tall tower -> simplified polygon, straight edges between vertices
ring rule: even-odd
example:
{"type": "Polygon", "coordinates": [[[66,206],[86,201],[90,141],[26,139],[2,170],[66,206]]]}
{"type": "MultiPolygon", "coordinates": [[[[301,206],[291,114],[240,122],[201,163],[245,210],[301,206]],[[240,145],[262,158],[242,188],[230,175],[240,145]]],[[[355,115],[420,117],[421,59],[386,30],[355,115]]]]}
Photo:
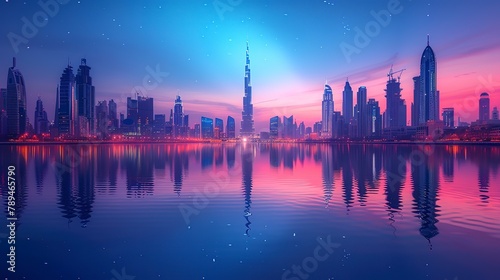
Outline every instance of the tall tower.
{"type": "Polygon", "coordinates": [[[353,91],[347,79],[346,81],[343,93],[343,101],[342,112],[346,123],[349,123],[353,117],[353,91]]]}
{"type": "Polygon", "coordinates": [[[44,110],[43,103],[40,97],[38,97],[36,104],[34,118],[34,128],[35,134],[40,134],[48,132],[48,120],[46,111],[44,110]]]}
{"type": "Polygon", "coordinates": [[[176,137],[180,137],[182,136],[181,129],[183,126],[183,107],[181,98],[178,94],[178,96],[176,96],[173,114],[173,120],[174,136],[176,137]]]}
{"type": "Polygon", "coordinates": [[[439,120],[439,91],[437,91],[437,65],[434,52],[429,44],[429,35],[427,38],[427,46],[424,50],[421,58],[420,71],[420,90],[418,107],[419,124],[425,124],[429,120],[439,120]]]}
{"type": "Polygon", "coordinates": [[[357,95],[357,108],[356,117],[357,121],[358,137],[366,137],[368,133],[368,124],[367,101],[367,90],[365,86],[361,86],[358,90],[357,95]]]}
{"type": "Polygon", "coordinates": [[[402,72],[402,70],[396,72],[392,72],[392,68],[388,76],[389,78],[387,82],[386,93],[386,102],[385,127],[388,128],[398,128],[406,126],[406,107],[405,100],[401,99],[401,95],[400,78],[397,79],[393,77],[393,73],[402,72]]]}
{"type": "Polygon", "coordinates": [[[72,68],[69,64],[64,70],[60,78],[60,82],[57,91],[56,109],[57,111],[56,121],[55,122],[57,126],[59,134],[75,135],[76,123],[78,114],[77,111],[75,91],[75,79],[72,68]]]}
{"type": "Polygon", "coordinates": [[[332,137],[332,133],[333,127],[332,121],[334,108],[333,93],[331,87],[327,84],[325,82],[322,105],[322,135],[325,137],[332,137]]]}
{"type": "Polygon", "coordinates": [[[240,135],[243,137],[253,137],[255,132],[253,116],[252,92],[251,81],[250,62],[248,41],[247,43],[245,72],[244,85],[245,96],[243,98],[243,106],[241,126],[240,131],[240,135]]]}
{"type": "Polygon", "coordinates": [[[90,75],[91,67],[87,66],[86,59],[81,59],[81,63],[78,70],[77,74],[75,78],[75,88],[79,120],[78,121],[78,126],[81,131],[85,130],[91,135],[95,133],[95,89],[92,83],[92,79],[90,75]],[[84,117],[83,120],[79,117],[84,117]],[[88,125],[84,123],[87,121],[88,125]]]}
{"type": "Polygon", "coordinates": [[[484,92],[480,95],[479,106],[479,121],[488,121],[490,118],[490,101],[489,94],[485,92],[484,92]]]}
{"type": "Polygon", "coordinates": [[[26,107],[26,95],[25,84],[23,76],[20,71],[16,67],[16,58],[13,58],[13,66],[9,68],[8,72],[7,83],[7,133],[9,138],[16,138],[25,133],[27,124],[26,107]]]}

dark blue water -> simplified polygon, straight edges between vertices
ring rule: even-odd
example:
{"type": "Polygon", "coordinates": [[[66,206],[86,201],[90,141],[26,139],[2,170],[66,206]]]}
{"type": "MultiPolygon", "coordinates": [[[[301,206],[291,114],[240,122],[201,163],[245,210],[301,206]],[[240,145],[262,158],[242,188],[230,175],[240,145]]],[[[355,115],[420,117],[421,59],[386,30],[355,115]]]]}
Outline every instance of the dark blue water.
{"type": "Polygon", "coordinates": [[[0,233],[2,260],[8,255],[7,166],[16,166],[16,250],[15,274],[9,271],[5,261],[0,275],[9,279],[104,279],[108,280],[183,279],[500,279],[500,148],[488,146],[350,145],[304,144],[246,144],[188,144],[0,146],[0,176],[3,213],[5,218],[0,233]]]}

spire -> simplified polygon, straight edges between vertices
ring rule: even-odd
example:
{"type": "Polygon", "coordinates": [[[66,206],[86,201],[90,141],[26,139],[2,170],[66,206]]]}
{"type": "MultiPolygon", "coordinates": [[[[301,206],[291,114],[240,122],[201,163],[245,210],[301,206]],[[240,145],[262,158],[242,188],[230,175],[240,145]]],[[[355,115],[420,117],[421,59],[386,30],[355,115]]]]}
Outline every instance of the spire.
{"type": "Polygon", "coordinates": [[[429,34],[427,34],[427,46],[429,46],[429,34]]]}
{"type": "Polygon", "coordinates": [[[16,66],[16,59],[17,58],[13,57],[13,67],[11,68],[15,68],[16,66]]]}

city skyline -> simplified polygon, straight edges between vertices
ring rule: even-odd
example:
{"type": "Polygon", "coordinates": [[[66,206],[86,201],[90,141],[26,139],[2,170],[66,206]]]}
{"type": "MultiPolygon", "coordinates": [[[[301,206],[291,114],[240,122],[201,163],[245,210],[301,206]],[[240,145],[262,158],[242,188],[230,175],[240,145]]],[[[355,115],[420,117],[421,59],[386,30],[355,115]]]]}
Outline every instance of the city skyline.
{"type": "MultiPolygon", "coordinates": [[[[347,76],[353,89],[366,85],[368,98],[373,98],[380,102],[381,110],[385,111],[384,92],[387,72],[392,64],[395,69],[407,68],[401,79],[402,97],[407,103],[407,119],[410,120],[410,103],[413,99],[413,77],[419,75],[419,61],[427,34],[431,36],[430,41],[439,62],[437,89],[441,92],[441,108],[455,107],[455,117],[470,122],[477,119],[478,108],[469,104],[470,100],[477,102],[480,92],[489,92],[492,108],[500,103],[496,93],[500,82],[492,61],[499,55],[497,38],[488,35],[496,22],[494,18],[486,16],[492,9],[485,9],[482,5],[460,4],[455,15],[445,15],[456,25],[452,27],[436,24],[443,15],[446,4],[434,3],[430,6],[406,1],[399,1],[400,13],[395,13],[387,26],[382,26],[378,35],[373,37],[368,45],[347,59],[339,45],[344,42],[353,45],[357,27],[362,28],[373,19],[373,14],[388,9],[388,1],[365,2],[355,11],[342,1],[328,7],[323,3],[311,3],[312,13],[325,18],[324,9],[334,8],[331,16],[342,13],[335,21],[332,36],[321,36],[324,46],[319,48],[320,31],[308,33],[303,27],[293,31],[283,31],[285,22],[292,24],[291,17],[298,17],[299,5],[293,3],[288,7],[273,3],[250,3],[246,1],[224,13],[222,20],[211,2],[190,3],[188,7],[200,12],[200,19],[192,24],[175,26],[179,31],[195,29],[202,39],[185,34],[189,40],[205,42],[211,53],[201,54],[208,48],[191,52],[184,62],[163,63],[177,53],[180,58],[186,55],[186,51],[173,51],[163,44],[167,53],[160,55],[157,50],[147,54],[142,47],[136,52],[137,58],[125,57],[128,39],[121,37],[125,45],[110,53],[106,44],[95,49],[95,40],[81,41],[91,35],[80,29],[77,37],[68,27],[53,22],[66,22],[73,9],[91,9],[89,3],[70,3],[59,6],[59,12],[25,45],[16,54],[6,35],[0,46],[5,54],[0,59],[0,65],[7,67],[12,56],[18,57],[18,67],[26,79],[28,116],[31,122],[37,97],[41,96],[51,121],[55,106],[52,102],[57,81],[69,58],[73,64],[84,56],[92,67],[93,83],[96,89],[96,101],[115,99],[118,104],[118,112],[125,112],[125,98],[132,96],[132,88],[143,86],[143,78],[149,75],[148,69],[166,74],[150,82],[146,95],[155,98],[155,113],[168,114],[176,95],[182,95],[184,104],[195,121],[207,113],[202,110],[207,105],[214,107],[209,117],[237,116],[241,115],[241,78],[243,70],[242,48],[248,40],[252,46],[253,91],[256,132],[267,130],[270,116],[292,116],[310,126],[321,119],[321,104],[324,79],[332,86],[335,111],[342,111],[342,88],[347,76]],[[486,15],[467,28],[457,18],[461,13],[479,11],[486,15]],[[261,4],[268,8],[261,16],[260,20],[250,17],[261,4]],[[276,27],[275,40],[259,27],[276,27]],[[199,67],[189,76],[185,70],[193,64],[199,67]],[[55,42],[51,35],[72,37],[55,42]],[[402,38],[406,41],[395,46],[389,43],[402,38]],[[207,65],[217,66],[216,71],[209,71],[207,65]],[[418,26],[409,22],[421,19],[418,26]],[[275,20],[267,21],[271,15],[277,16],[275,20]],[[406,21],[406,28],[400,25],[406,21]]],[[[186,19],[174,16],[167,7],[181,9],[184,4],[170,2],[171,6],[140,5],[142,14],[131,19],[132,23],[146,22],[133,29],[140,38],[149,38],[144,30],[155,31],[153,23],[163,19],[183,23],[186,19]],[[145,20],[147,15],[152,15],[151,19],[145,20]]],[[[28,18],[42,7],[37,5],[10,2],[0,4],[13,13],[6,15],[14,24],[2,28],[3,34],[21,33],[23,15],[28,18]]],[[[95,35],[110,36],[110,41],[117,45],[113,38],[113,30],[126,23],[118,16],[111,18],[103,12],[111,8],[102,2],[102,9],[96,9],[96,19],[107,32],[95,35]]],[[[306,27],[318,27],[317,23],[306,21],[306,27]]],[[[122,33],[116,32],[115,38],[120,37],[122,33]]],[[[0,87],[6,87],[0,79],[0,87]]]]}

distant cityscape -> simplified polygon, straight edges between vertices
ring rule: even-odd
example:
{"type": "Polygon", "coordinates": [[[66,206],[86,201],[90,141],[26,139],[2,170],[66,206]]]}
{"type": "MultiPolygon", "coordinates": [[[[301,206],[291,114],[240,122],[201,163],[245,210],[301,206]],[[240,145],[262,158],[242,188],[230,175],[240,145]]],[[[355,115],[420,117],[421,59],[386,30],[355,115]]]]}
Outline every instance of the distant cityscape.
{"type": "Polygon", "coordinates": [[[154,114],[154,99],[138,92],[132,97],[127,97],[126,112],[117,113],[117,103],[113,100],[96,101],[95,90],[87,60],[82,58],[75,76],[72,66],[68,65],[63,71],[56,89],[54,120],[50,122],[40,97],[36,100],[34,117],[31,122],[27,114],[27,105],[25,81],[21,71],[16,68],[16,57],[8,71],[7,88],[0,88],[0,140],[5,141],[70,141],[101,140],[105,141],[122,140],[178,140],[283,141],[378,141],[382,140],[393,141],[430,141],[500,141],[500,127],[499,112],[497,107],[490,108],[489,94],[483,91],[478,98],[479,115],[477,121],[470,123],[463,122],[460,118],[455,122],[455,108],[440,108],[440,93],[437,87],[437,63],[435,55],[427,37],[427,45],[423,52],[420,63],[420,76],[414,77],[413,101],[410,106],[411,120],[407,120],[407,103],[401,96],[401,75],[407,69],[389,70],[386,88],[386,110],[382,113],[378,101],[367,96],[368,89],[362,85],[357,90],[355,106],[353,102],[353,89],[347,78],[342,95],[342,112],[334,111],[334,101],[332,87],[326,81],[324,88],[321,112],[322,118],[311,126],[306,126],[303,122],[297,123],[293,116],[272,116],[269,120],[269,131],[256,132],[254,124],[254,109],[252,101],[252,92],[249,45],[247,41],[244,83],[244,91],[240,132],[236,134],[236,119],[231,116],[215,119],[203,116],[191,126],[189,116],[185,113],[181,96],[176,96],[173,107],[170,111],[168,119],[166,114],[154,114]]]}

